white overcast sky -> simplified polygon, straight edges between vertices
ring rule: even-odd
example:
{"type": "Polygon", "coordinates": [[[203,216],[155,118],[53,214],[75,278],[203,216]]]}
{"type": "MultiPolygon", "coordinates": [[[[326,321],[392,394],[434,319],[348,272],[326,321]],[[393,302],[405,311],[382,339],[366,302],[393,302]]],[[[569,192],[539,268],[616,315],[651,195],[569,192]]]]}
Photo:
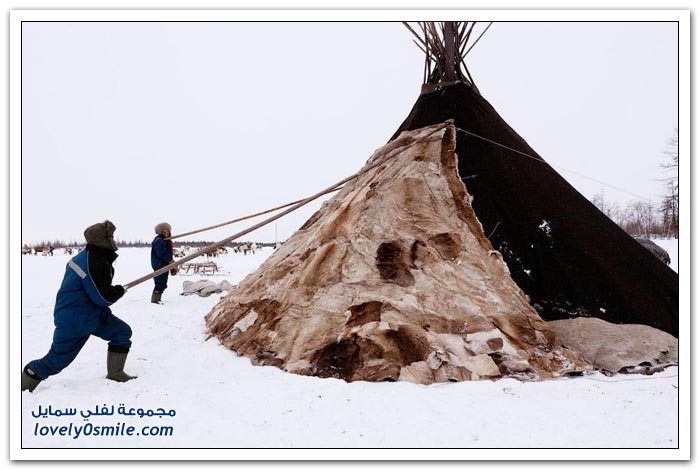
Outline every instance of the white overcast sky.
{"type": "MultiPolygon", "coordinates": [[[[177,233],[229,220],[311,195],[358,171],[374,150],[383,145],[403,121],[419,95],[424,57],[400,22],[343,23],[135,22],[24,22],[22,29],[22,242],[31,243],[47,239],[81,240],[84,227],[107,218],[116,223],[118,240],[151,240],[155,223],[168,221],[177,233]]],[[[503,118],[548,162],[651,199],[661,197],[663,151],[678,122],[678,24],[670,22],[545,22],[496,22],[468,56],[470,71],[481,91],[503,118]]],[[[283,240],[293,233],[320,204],[315,204],[245,238],[266,241],[283,240]]],[[[563,170],[558,171],[587,198],[604,191],[606,199],[624,203],[634,198],[563,170]]],[[[221,240],[260,219],[192,237],[193,239],[221,240]]]]}

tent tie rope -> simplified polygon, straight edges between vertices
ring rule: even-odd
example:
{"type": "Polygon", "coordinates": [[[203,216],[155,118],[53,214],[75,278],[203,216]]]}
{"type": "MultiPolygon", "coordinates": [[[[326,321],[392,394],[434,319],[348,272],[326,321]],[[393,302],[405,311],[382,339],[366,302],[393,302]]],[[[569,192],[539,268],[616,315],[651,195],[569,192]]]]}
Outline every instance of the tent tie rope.
{"type": "Polygon", "coordinates": [[[655,204],[656,202],[650,199],[628,191],[624,189],[593,178],[554,164],[546,162],[542,159],[515,149],[506,145],[500,143],[463,129],[456,127],[457,130],[466,134],[483,140],[490,143],[506,149],[536,161],[543,164],[555,167],[561,170],[566,171],[599,184],[625,193],[635,197],[655,204]]]}
{"type": "MultiPolygon", "coordinates": [[[[373,169],[382,165],[401,152],[396,151],[414,144],[415,140],[402,145],[398,146],[390,151],[385,157],[356,173],[321,191],[305,199],[301,200],[292,206],[280,213],[272,216],[248,228],[226,238],[205,247],[191,254],[184,257],[178,261],[168,265],[121,286],[126,290],[173,269],[232,241],[258,229],[296,210],[312,201],[341,187],[346,183],[357,178],[373,169]]],[[[453,125],[453,120],[448,120],[431,132],[421,138],[424,140],[449,126],[453,125]]]]}

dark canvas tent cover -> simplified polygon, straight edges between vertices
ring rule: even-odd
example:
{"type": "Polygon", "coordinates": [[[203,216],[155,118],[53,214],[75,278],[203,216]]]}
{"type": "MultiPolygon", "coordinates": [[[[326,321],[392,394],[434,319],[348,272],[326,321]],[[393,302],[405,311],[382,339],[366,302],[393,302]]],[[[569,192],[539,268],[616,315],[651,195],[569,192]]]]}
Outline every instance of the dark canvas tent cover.
{"type": "MultiPolygon", "coordinates": [[[[678,337],[678,274],[661,262],[601,212],[553,169],[506,123],[470,80],[471,75],[460,73],[464,63],[460,57],[455,58],[456,80],[445,82],[445,59],[436,38],[428,41],[428,48],[437,64],[427,81],[435,85],[426,87],[393,138],[403,131],[420,128],[452,119],[458,130],[456,152],[459,156],[459,173],[473,199],[473,209],[493,246],[501,252],[516,283],[530,296],[532,304],[544,320],[595,317],[614,323],[650,325],[678,337]]],[[[581,130],[581,139],[594,138],[581,130]]]]}

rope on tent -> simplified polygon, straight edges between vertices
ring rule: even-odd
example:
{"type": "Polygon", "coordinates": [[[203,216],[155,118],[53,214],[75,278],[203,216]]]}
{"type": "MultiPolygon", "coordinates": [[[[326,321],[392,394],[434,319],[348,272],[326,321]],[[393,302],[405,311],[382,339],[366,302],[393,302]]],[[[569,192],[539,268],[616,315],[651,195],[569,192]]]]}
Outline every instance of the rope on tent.
{"type": "Polygon", "coordinates": [[[637,198],[645,200],[652,203],[656,203],[656,202],[648,198],[641,196],[618,187],[593,178],[587,176],[572,170],[553,164],[546,162],[540,158],[533,156],[500,143],[463,129],[456,127],[457,130],[474,137],[478,138],[516,153],[536,161],[543,164],[558,168],[594,182],[628,194],[637,198]]]}
{"type": "MultiPolygon", "coordinates": [[[[179,234],[166,238],[169,240],[207,231],[213,229],[249,219],[262,215],[297,204],[303,201],[302,199],[279,206],[260,212],[242,217],[218,224],[184,233],[179,234]]],[[[328,190],[323,194],[326,194],[340,190],[343,186],[338,186],[328,190]]]]}
{"type": "MultiPolygon", "coordinates": [[[[415,142],[410,142],[406,144],[398,146],[394,149],[384,158],[356,173],[325,189],[301,201],[282,212],[266,219],[250,227],[220,241],[207,246],[177,261],[121,286],[126,290],[157,276],[165,273],[193,259],[203,255],[240,237],[256,230],[294,211],[312,201],[326,194],[352,180],[385,163],[391,158],[398,154],[397,150],[401,150],[407,146],[411,145],[415,142]]],[[[448,126],[453,125],[453,121],[450,119],[422,138],[425,139],[442,130],[448,126]]]]}

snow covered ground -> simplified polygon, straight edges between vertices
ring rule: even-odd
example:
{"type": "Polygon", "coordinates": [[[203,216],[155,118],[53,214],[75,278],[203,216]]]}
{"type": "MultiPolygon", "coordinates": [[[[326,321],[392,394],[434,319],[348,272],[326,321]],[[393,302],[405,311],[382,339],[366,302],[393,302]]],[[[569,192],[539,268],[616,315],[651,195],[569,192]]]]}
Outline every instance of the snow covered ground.
{"type": "Polygon", "coordinates": [[[655,243],[664,249],[669,253],[671,260],[670,266],[674,271],[678,272],[678,247],[679,243],[678,239],[655,239],[654,242],[655,243]]]}
{"type": "MultiPolygon", "coordinates": [[[[183,281],[199,279],[204,276],[180,275],[172,277],[162,305],[149,304],[152,281],[133,288],[113,308],[113,312],[133,327],[133,344],[126,370],[139,378],[123,384],[105,380],[106,343],[92,337],[74,363],[61,373],[40,384],[35,393],[22,392],[21,437],[23,448],[510,448],[676,448],[679,444],[679,380],[676,366],[654,376],[622,375],[609,377],[599,374],[527,384],[511,379],[421,386],[409,383],[346,383],[340,380],[298,376],[270,367],[258,367],[219,345],[215,337],[207,341],[203,317],[218,300],[218,293],[207,298],[180,295],[183,281]],[[83,435],[106,425],[118,436],[83,435]],[[52,416],[72,408],[76,415],[52,416]],[[71,435],[60,435],[60,427],[67,426],[71,435]],[[44,413],[51,406],[52,417],[44,413]],[[148,432],[167,435],[146,436],[148,432]],[[133,435],[125,435],[133,425],[133,435]]],[[[22,363],[45,355],[52,340],[52,305],[69,256],[57,250],[54,257],[22,256],[22,363]]],[[[208,278],[217,282],[225,279],[235,284],[273,252],[269,247],[253,255],[229,254],[215,259],[223,272],[208,278]]],[[[148,249],[124,248],[115,264],[115,283],[126,283],[150,272],[148,249]]],[[[678,246],[675,240],[659,242],[670,253],[677,270],[678,246]]]]}

